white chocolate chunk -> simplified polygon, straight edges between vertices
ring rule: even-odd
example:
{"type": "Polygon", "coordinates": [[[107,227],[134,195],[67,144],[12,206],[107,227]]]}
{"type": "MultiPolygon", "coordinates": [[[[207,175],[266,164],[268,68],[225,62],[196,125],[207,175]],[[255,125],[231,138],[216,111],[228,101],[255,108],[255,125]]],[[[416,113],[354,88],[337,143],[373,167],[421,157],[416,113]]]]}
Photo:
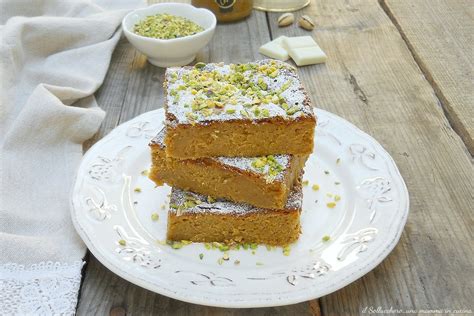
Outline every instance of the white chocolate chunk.
{"type": "Polygon", "coordinates": [[[283,36],[280,36],[271,41],[272,43],[276,43],[277,44],[282,45],[284,39],[288,37],[281,35],[283,36]]]}
{"type": "Polygon", "coordinates": [[[315,41],[311,36],[302,36],[298,37],[288,37],[283,39],[282,44],[296,64],[299,66],[321,63],[325,62],[327,59],[326,55],[315,41]]]}
{"type": "Polygon", "coordinates": [[[311,36],[301,36],[297,37],[285,37],[282,41],[282,46],[288,50],[294,48],[317,46],[319,46],[318,45],[311,36]]]}
{"type": "Polygon", "coordinates": [[[281,36],[263,45],[259,48],[259,53],[260,53],[271,58],[277,59],[280,60],[285,61],[289,59],[289,56],[287,51],[282,45],[283,40],[287,37],[281,36]]]}
{"type": "Polygon", "coordinates": [[[326,55],[319,46],[315,46],[311,47],[306,47],[291,49],[289,54],[294,61],[298,66],[310,65],[313,64],[324,63],[327,59],[326,55]]]}
{"type": "Polygon", "coordinates": [[[289,55],[287,51],[281,46],[280,45],[270,42],[260,47],[259,52],[260,53],[271,58],[278,59],[278,60],[285,61],[289,59],[289,55]]]}

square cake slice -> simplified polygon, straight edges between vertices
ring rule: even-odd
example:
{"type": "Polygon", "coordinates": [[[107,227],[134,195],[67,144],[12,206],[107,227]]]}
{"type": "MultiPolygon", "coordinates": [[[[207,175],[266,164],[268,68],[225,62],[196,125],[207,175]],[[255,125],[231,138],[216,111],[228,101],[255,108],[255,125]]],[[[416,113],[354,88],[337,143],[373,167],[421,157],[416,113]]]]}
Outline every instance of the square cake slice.
{"type": "Polygon", "coordinates": [[[217,198],[224,198],[236,202],[241,202],[264,208],[281,209],[285,207],[288,195],[305,163],[307,156],[281,155],[254,157],[224,157],[202,158],[193,160],[189,159],[177,159],[166,155],[166,147],[163,141],[167,130],[163,128],[150,144],[152,155],[152,166],[148,176],[158,185],[167,184],[174,187],[195,192],[217,198]]]}
{"type": "Polygon", "coordinates": [[[168,220],[167,239],[177,241],[185,240],[196,242],[255,243],[276,246],[285,246],[296,241],[299,237],[300,231],[300,215],[302,207],[302,188],[299,181],[293,188],[284,209],[280,210],[259,208],[246,204],[235,203],[223,200],[208,201],[206,196],[174,188],[172,190],[170,200],[170,208],[168,214],[168,220]]]}
{"type": "Polygon", "coordinates": [[[310,100],[294,68],[286,63],[274,60],[264,60],[256,62],[243,64],[207,64],[199,63],[192,67],[176,67],[168,68],[165,75],[165,102],[167,131],[165,142],[168,156],[183,159],[194,159],[203,157],[224,156],[230,157],[241,156],[250,157],[273,154],[309,155],[313,149],[313,140],[316,120],[310,100]]]}

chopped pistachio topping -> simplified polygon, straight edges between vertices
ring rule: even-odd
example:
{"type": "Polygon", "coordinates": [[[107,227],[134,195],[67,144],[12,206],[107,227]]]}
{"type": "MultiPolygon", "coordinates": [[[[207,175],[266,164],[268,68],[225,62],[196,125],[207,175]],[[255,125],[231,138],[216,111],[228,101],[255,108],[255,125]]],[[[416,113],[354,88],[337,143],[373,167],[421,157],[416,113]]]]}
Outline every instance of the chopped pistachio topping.
{"type": "Polygon", "coordinates": [[[253,169],[265,175],[265,179],[270,182],[279,174],[284,170],[284,166],[283,166],[277,161],[273,155],[267,155],[269,156],[264,156],[256,158],[252,161],[251,165],[253,169]]]}
{"type": "MultiPolygon", "coordinates": [[[[229,261],[230,259],[229,250],[238,250],[241,248],[245,250],[251,249],[252,256],[256,254],[256,250],[260,246],[256,243],[238,243],[233,241],[228,244],[225,244],[220,242],[204,243],[204,247],[208,250],[218,250],[224,253],[219,259],[217,263],[221,264],[225,261],[229,261]]],[[[175,249],[179,249],[183,246],[192,242],[188,241],[183,241],[178,242],[174,242],[168,241],[167,243],[175,249]]],[[[291,251],[290,245],[282,247],[282,252],[284,256],[289,256],[291,251]]],[[[266,249],[270,251],[274,250],[279,247],[265,245],[266,249]]],[[[240,264],[240,260],[235,260],[233,263],[237,265],[240,264]]],[[[203,256],[201,253],[199,257],[203,256]]]]}
{"type": "Polygon", "coordinates": [[[202,254],[201,252],[199,255],[200,260],[202,260],[204,256],[203,252],[202,254]]]}
{"type": "Polygon", "coordinates": [[[184,240],[179,241],[175,241],[167,240],[166,243],[174,249],[180,249],[184,246],[191,244],[193,242],[184,240]]]}
{"type": "Polygon", "coordinates": [[[126,241],[123,239],[121,239],[118,241],[119,245],[124,246],[126,245],[126,241]]]}
{"type": "Polygon", "coordinates": [[[329,202],[328,204],[327,202],[327,207],[330,208],[335,208],[336,207],[336,203],[334,202],[329,202]]]}
{"type": "Polygon", "coordinates": [[[194,67],[198,69],[200,69],[204,67],[205,67],[206,64],[202,62],[197,62],[199,63],[196,63],[194,67]]]}
{"type": "Polygon", "coordinates": [[[219,265],[222,265],[223,261],[223,258],[219,258],[217,262],[218,262],[219,265]]]}
{"type": "Polygon", "coordinates": [[[152,221],[158,221],[159,219],[159,215],[156,213],[152,213],[151,216],[152,221]]]}
{"type": "Polygon", "coordinates": [[[138,193],[142,192],[141,188],[140,187],[136,187],[134,190],[134,192],[138,193]]]}
{"type": "Polygon", "coordinates": [[[321,188],[320,187],[318,184],[314,184],[312,187],[312,190],[317,191],[321,188]]]}
{"type": "Polygon", "coordinates": [[[179,205],[174,204],[170,204],[170,208],[175,209],[178,211],[178,214],[184,210],[192,208],[203,203],[204,202],[198,199],[199,198],[194,197],[190,194],[187,194],[183,203],[179,205]]]}
{"type": "Polygon", "coordinates": [[[326,170],[323,172],[327,175],[329,175],[331,173],[327,170],[326,170]]]}
{"type": "Polygon", "coordinates": [[[201,26],[186,18],[165,13],[163,14],[158,14],[149,16],[134,25],[134,33],[142,36],[161,39],[172,39],[192,35],[203,31],[204,30],[201,26]]]}
{"type": "Polygon", "coordinates": [[[291,116],[292,115],[296,113],[296,112],[300,110],[296,107],[293,107],[289,108],[287,111],[286,109],[286,114],[291,116]]]}
{"type": "Polygon", "coordinates": [[[324,242],[328,242],[330,240],[330,236],[328,235],[326,235],[322,237],[322,241],[324,242]]]}
{"type": "Polygon", "coordinates": [[[250,116],[249,112],[245,110],[241,110],[240,113],[245,117],[250,118],[250,116]]]}
{"type": "Polygon", "coordinates": [[[336,159],[336,164],[339,164],[341,161],[341,159],[339,158],[336,159]]]}
{"type": "MultiPolygon", "coordinates": [[[[218,242],[213,242],[209,244],[209,247],[213,249],[217,249],[223,252],[227,251],[232,248],[230,247],[235,247],[234,245],[230,245],[218,242]]],[[[207,246],[206,247],[207,249],[207,246]]]]}
{"type": "Polygon", "coordinates": [[[341,196],[337,195],[334,196],[334,201],[337,202],[341,200],[341,196]]]}
{"type": "Polygon", "coordinates": [[[304,186],[308,186],[309,185],[309,181],[308,180],[304,180],[303,182],[302,180],[302,185],[304,186]]]}
{"type": "Polygon", "coordinates": [[[224,244],[222,245],[218,248],[220,251],[226,251],[230,249],[231,248],[227,245],[224,244]]]}
{"type": "Polygon", "coordinates": [[[207,197],[207,201],[208,203],[212,203],[216,202],[216,200],[210,196],[207,197]]]}
{"type": "Polygon", "coordinates": [[[256,63],[223,65],[207,67],[204,63],[200,62],[195,65],[193,69],[177,72],[170,72],[168,79],[170,83],[168,93],[173,105],[177,105],[180,100],[185,100],[179,105],[187,109],[182,114],[192,123],[198,120],[208,120],[211,116],[220,114],[233,115],[237,114],[250,119],[260,119],[269,117],[273,115],[285,115],[292,116],[303,110],[305,96],[303,92],[298,90],[297,97],[285,92],[298,81],[290,74],[283,83],[281,79],[275,79],[283,69],[289,70],[290,65],[272,60],[264,63],[256,63]]]}
{"type": "Polygon", "coordinates": [[[174,242],[169,245],[174,249],[179,249],[183,247],[183,246],[184,245],[179,242],[174,242]]]}

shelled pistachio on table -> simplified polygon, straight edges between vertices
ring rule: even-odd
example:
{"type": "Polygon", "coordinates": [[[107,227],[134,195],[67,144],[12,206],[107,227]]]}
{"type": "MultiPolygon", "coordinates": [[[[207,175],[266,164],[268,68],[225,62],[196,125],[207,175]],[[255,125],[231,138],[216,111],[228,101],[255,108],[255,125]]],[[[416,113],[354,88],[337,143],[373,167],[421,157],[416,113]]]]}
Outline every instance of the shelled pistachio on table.
{"type": "Polygon", "coordinates": [[[315,24],[313,20],[307,15],[302,15],[298,21],[298,25],[302,28],[310,31],[314,29],[315,28],[315,24]]]}
{"type": "Polygon", "coordinates": [[[294,20],[294,14],[290,13],[283,13],[278,19],[278,26],[281,27],[289,26],[289,25],[293,24],[294,20]]]}
{"type": "MultiPolygon", "coordinates": [[[[298,25],[302,28],[309,31],[313,30],[315,27],[315,23],[312,18],[307,15],[304,15],[300,17],[298,21],[298,25]]],[[[279,27],[285,27],[290,25],[293,24],[293,23],[295,19],[294,14],[290,13],[285,13],[279,16],[277,21],[279,27]]]]}

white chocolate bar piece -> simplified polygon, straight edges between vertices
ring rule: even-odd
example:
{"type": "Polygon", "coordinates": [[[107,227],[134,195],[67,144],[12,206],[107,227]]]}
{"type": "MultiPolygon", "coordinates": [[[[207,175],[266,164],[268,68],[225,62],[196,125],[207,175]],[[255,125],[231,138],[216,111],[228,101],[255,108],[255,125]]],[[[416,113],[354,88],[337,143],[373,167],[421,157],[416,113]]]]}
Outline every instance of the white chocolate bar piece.
{"type": "Polygon", "coordinates": [[[269,57],[272,58],[280,60],[285,61],[289,59],[289,55],[287,51],[282,45],[283,39],[287,37],[281,36],[263,45],[259,48],[259,53],[260,53],[269,57]]]}
{"type": "Polygon", "coordinates": [[[289,54],[294,61],[298,66],[310,65],[313,64],[324,63],[327,59],[326,55],[318,45],[313,47],[305,47],[292,49],[289,54]]]}
{"type": "Polygon", "coordinates": [[[282,46],[286,49],[288,50],[294,48],[307,47],[314,46],[318,46],[318,45],[311,36],[301,36],[297,37],[286,37],[282,39],[282,46]]]}
{"type": "Polygon", "coordinates": [[[321,63],[325,62],[327,59],[326,55],[319,46],[314,40],[311,36],[302,36],[300,37],[290,37],[284,38],[282,43],[295,63],[299,66],[321,63]]]}

